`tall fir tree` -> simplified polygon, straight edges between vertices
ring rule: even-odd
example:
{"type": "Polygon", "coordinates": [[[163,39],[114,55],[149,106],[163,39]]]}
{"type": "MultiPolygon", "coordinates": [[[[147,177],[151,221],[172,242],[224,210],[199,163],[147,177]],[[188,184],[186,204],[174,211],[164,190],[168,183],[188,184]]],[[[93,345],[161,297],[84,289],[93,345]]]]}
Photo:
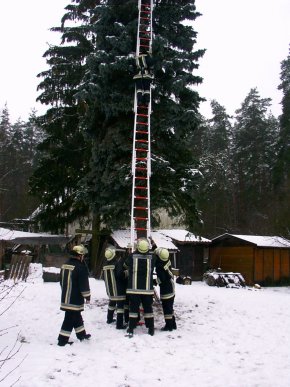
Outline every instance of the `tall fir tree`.
{"type": "Polygon", "coordinates": [[[278,150],[277,161],[274,170],[274,174],[275,192],[278,198],[276,208],[277,208],[276,215],[276,224],[277,232],[289,238],[290,234],[290,209],[289,205],[290,199],[290,50],[287,58],[281,62],[281,71],[280,76],[281,82],[278,89],[282,91],[282,99],[281,103],[282,107],[282,113],[280,117],[280,130],[278,144],[278,150]]]}
{"type": "Polygon", "coordinates": [[[203,177],[199,185],[198,196],[198,206],[201,212],[201,216],[203,223],[202,232],[209,237],[215,236],[222,232],[229,231],[232,227],[234,222],[233,199],[233,172],[231,168],[232,147],[232,130],[231,117],[227,114],[226,109],[215,100],[211,101],[212,118],[205,121],[202,135],[201,144],[202,153],[200,156],[200,170],[203,177]]]}
{"type": "Polygon", "coordinates": [[[78,103],[75,97],[76,91],[81,82],[85,72],[85,59],[93,49],[93,45],[89,36],[90,32],[87,27],[90,20],[91,7],[97,6],[101,1],[89,1],[77,1],[78,4],[71,4],[66,7],[66,12],[63,17],[61,26],[52,28],[56,32],[61,33],[61,46],[52,46],[44,53],[49,68],[38,75],[42,80],[37,88],[42,92],[38,98],[39,101],[50,106],[46,113],[38,121],[44,131],[45,137],[38,149],[41,154],[37,167],[30,182],[31,192],[38,197],[41,202],[41,206],[36,219],[41,223],[43,229],[58,232],[65,232],[67,224],[78,218],[80,219],[88,214],[89,208],[79,193],[80,181],[87,171],[87,166],[91,148],[90,141],[86,141],[79,117],[86,107],[78,103]]]}
{"type": "Polygon", "coordinates": [[[273,162],[276,158],[277,147],[278,121],[269,111],[271,98],[261,98],[256,88],[249,91],[249,93],[243,102],[240,109],[236,110],[236,122],[234,126],[234,146],[233,167],[236,177],[236,197],[237,219],[236,232],[254,233],[256,229],[266,234],[272,228],[269,224],[269,213],[271,210],[273,195],[272,172],[273,162]]]}
{"type": "MultiPolygon", "coordinates": [[[[134,89],[133,76],[135,75],[134,60],[136,45],[138,8],[136,1],[109,1],[103,6],[100,19],[91,27],[96,36],[96,49],[87,59],[88,70],[84,81],[79,89],[78,98],[89,107],[84,122],[93,140],[93,147],[90,173],[85,177],[84,192],[88,200],[108,226],[114,228],[123,226],[129,221],[131,186],[132,182],[130,177],[133,125],[133,105],[134,89]]],[[[193,229],[197,222],[195,202],[196,163],[190,145],[190,140],[199,123],[197,110],[201,99],[193,87],[202,81],[194,72],[198,66],[198,60],[203,54],[203,50],[193,51],[196,40],[196,32],[191,25],[185,26],[184,21],[194,21],[198,15],[193,1],[184,1],[169,6],[166,1],[159,1],[154,9],[153,17],[154,25],[153,57],[155,62],[152,101],[153,114],[151,123],[152,149],[151,206],[153,211],[164,207],[171,215],[183,214],[183,222],[193,229]]]]}

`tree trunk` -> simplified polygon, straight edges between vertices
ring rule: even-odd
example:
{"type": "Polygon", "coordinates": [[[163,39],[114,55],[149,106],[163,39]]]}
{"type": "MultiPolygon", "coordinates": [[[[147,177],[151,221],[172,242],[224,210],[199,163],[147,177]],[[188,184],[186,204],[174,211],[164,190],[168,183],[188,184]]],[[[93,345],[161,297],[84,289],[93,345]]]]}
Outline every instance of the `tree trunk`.
{"type": "Polygon", "coordinates": [[[101,258],[100,256],[99,258],[100,238],[100,229],[101,225],[100,218],[99,214],[94,213],[93,215],[92,226],[92,234],[91,255],[91,270],[94,276],[97,277],[100,275],[100,266],[99,261],[101,258]]]}

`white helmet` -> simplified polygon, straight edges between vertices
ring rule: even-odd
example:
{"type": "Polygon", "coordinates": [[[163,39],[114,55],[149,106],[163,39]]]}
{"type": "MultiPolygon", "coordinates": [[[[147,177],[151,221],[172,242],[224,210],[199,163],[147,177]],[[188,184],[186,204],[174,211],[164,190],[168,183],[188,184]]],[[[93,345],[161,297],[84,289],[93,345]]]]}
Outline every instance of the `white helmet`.
{"type": "Polygon", "coordinates": [[[147,253],[149,250],[150,244],[149,246],[149,241],[145,238],[140,238],[137,240],[137,244],[136,246],[137,250],[141,253],[147,253]]]}
{"type": "Polygon", "coordinates": [[[111,260],[115,257],[116,251],[116,249],[112,246],[108,247],[107,247],[105,251],[105,256],[107,260],[111,260]]]}
{"type": "Polygon", "coordinates": [[[77,253],[79,255],[84,255],[88,253],[88,250],[82,245],[77,245],[73,247],[73,251],[77,253]]]}
{"type": "Polygon", "coordinates": [[[159,247],[155,251],[156,255],[163,261],[167,261],[169,258],[169,253],[168,249],[159,247]]]}

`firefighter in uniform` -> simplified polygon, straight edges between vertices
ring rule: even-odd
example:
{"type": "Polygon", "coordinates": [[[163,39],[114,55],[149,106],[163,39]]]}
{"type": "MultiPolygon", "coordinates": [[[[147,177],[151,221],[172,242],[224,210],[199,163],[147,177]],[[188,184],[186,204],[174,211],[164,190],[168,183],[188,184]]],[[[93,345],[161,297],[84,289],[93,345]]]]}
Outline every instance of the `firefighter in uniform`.
{"type": "Polygon", "coordinates": [[[138,73],[132,78],[135,80],[136,85],[137,99],[137,105],[139,106],[143,105],[148,106],[150,99],[150,89],[151,83],[153,79],[153,62],[151,54],[149,52],[146,54],[141,54],[136,57],[136,65],[138,73]]]}
{"type": "Polygon", "coordinates": [[[160,297],[162,304],[163,311],[165,322],[165,326],[160,330],[165,331],[171,331],[177,328],[173,309],[175,294],[175,290],[174,277],[171,271],[171,263],[169,259],[169,253],[167,249],[163,248],[157,248],[155,251],[156,257],[156,266],[157,282],[160,288],[160,297]]]}
{"type": "Polygon", "coordinates": [[[61,291],[61,305],[60,309],[65,312],[64,318],[58,338],[58,346],[64,346],[67,344],[73,344],[68,340],[74,327],[77,338],[81,341],[89,339],[91,335],[86,333],[81,313],[84,309],[84,300],[88,303],[90,302],[90,297],[89,274],[86,266],[84,262],[84,256],[86,253],[86,247],[79,245],[73,248],[70,259],[61,267],[60,279],[61,291]]]}
{"type": "Polygon", "coordinates": [[[136,246],[136,250],[127,257],[125,264],[125,268],[128,269],[128,282],[127,293],[129,300],[129,326],[127,332],[129,337],[132,337],[139,318],[139,312],[140,304],[142,304],[144,311],[144,316],[145,324],[148,329],[148,334],[154,336],[154,324],[153,307],[152,309],[154,291],[153,284],[153,272],[155,261],[155,256],[149,252],[149,241],[145,238],[138,238],[136,246]]]}
{"type": "Polygon", "coordinates": [[[117,314],[116,329],[122,329],[126,328],[123,321],[128,322],[128,306],[126,302],[126,289],[127,281],[126,276],[123,265],[125,261],[120,257],[116,257],[116,250],[114,246],[108,246],[105,251],[105,262],[103,266],[104,280],[105,280],[106,290],[109,300],[107,316],[107,323],[109,324],[113,322],[113,318],[114,312],[117,306],[117,314]]]}

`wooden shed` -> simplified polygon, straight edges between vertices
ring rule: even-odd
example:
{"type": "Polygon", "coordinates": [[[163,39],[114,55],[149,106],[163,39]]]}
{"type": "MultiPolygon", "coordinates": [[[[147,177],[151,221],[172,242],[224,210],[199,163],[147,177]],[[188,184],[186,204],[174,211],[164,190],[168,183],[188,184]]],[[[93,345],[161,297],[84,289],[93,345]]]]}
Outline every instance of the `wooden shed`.
{"type": "Polygon", "coordinates": [[[177,248],[177,251],[175,255],[175,265],[179,270],[180,276],[190,276],[192,280],[197,281],[202,280],[205,265],[207,264],[209,251],[209,247],[211,240],[194,234],[184,229],[161,229],[163,230],[158,230],[158,232],[170,238],[174,244],[177,248]]]}
{"type": "MultiPolygon", "coordinates": [[[[183,229],[159,229],[151,232],[151,239],[157,247],[163,247],[169,250],[172,266],[178,269],[181,276],[190,276],[192,280],[201,280],[204,272],[204,263],[207,262],[208,256],[208,247],[211,242],[210,240],[193,234],[183,229]]],[[[130,230],[119,230],[113,232],[108,241],[110,243],[115,244],[118,249],[125,251],[130,241],[130,230]]]]}
{"type": "Polygon", "coordinates": [[[33,262],[39,262],[43,264],[43,266],[51,266],[60,267],[64,261],[68,259],[68,255],[65,251],[65,247],[71,239],[70,236],[47,234],[48,233],[33,233],[14,230],[4,228],[0,228],[0,266],[1,268],[9,265],[13,255],[21,255],[21,251],[29,250],[33,262]]]}
{"type": "Polygon", "coordinates": [[[263,284],[269,284],[289,283],[290,279],[290,241],[278,236],[265,236],[243,235],[224,234],[213,239],[210,247],[209,256],[210,266],[215,269],[219,267],[222,271],[229,272],[240,272],[244,277],[248,285],[252,285],[256,283],[263,284]]]}

